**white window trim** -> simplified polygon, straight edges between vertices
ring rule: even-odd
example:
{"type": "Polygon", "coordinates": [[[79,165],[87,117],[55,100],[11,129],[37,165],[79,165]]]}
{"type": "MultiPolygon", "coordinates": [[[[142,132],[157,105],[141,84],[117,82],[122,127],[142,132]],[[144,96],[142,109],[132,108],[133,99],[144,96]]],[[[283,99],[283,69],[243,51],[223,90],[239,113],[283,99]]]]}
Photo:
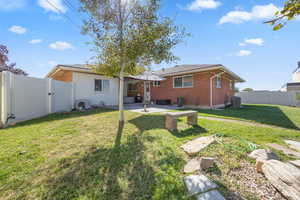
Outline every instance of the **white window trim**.
{"type": "Polygon", "coordinates": [[[104,83],[102,83],[106,80],[109,81],[109,90],[110,88],[110,80],[108,79],[95,78],[94,81],[94,93],[103,93],[107,92],[104,88],[104,83]],[[96,80],[100,80],[101,82],[101,90],[100,91],[96,91],[95,88],[95,82],[96,80]]]}
{"type": "Polygon", "coordinates": [[[153,81],[152,86],[155,87],[160,87],[161,86],[161,81],[153,81]],[[160,84],[158,85],[154,83],[156,83],[159,82],[160,84]]]}
{"type": "Polygon", "coordinates": [[[182,76],[177,76],[173,77],[173,88],[193,88],[194,83],[193,85],[194,80],[193,75],[184,75],[182,76]],[[183,81],[184,77],[190,77],[191,76],[192,78],[192,85],[190,86],[184,86],[183,82],[185,81],[183,81]],[[182,86],[180,87],[175,87],[175,79],[177,78],[182,78],[182,86]]]}
{"type": "Polygon", "coordinates": [[[217,75],[219,76],[216,76],[215,80],[216,84],[215,82],[215,88],[220,89],[222,88],[222,79],[221,75],[217,75]],[[220,82],[220,84],[218,84],[218,79],[220,82]]]}

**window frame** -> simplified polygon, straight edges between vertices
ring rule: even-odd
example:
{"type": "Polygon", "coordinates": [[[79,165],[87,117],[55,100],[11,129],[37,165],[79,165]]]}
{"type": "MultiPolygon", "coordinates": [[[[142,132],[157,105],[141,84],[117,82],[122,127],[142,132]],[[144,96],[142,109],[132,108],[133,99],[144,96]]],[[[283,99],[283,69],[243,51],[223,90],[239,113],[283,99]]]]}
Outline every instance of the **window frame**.
{"type": "Polygon", "coordinates": [[[102,79],[96,78],[94,80],[94,92],[98,93],[102,93],[108,91],[110,88],[110,80],[106,79],[102,79]],[[96,90],[96,81],[100,81],[101,85],[101,86],[100,90],[96,90]],[[108,81],[108,88],[104,88],[104,81],[108,81]]]}
{"type": "Polygon", "coordinates": [[[194,84],[193,81],[194,83],[194,78],[192,77],[194,77],[191,73],[190,75],[186,75],[178,76],[173,77],[173,88],[193,88],[194,84]],[[187,77],[191,77],[192,79],[191,84],[192,82],[191,86],[184,86],[184,81],[185,83],[184,78],[186,78],[187,77]],[[181,78],[182,80],[181,87],[176,87],[175,84],[175,79],[178,79],[176,78],[181,78]]]}
{"type": "Polygon", "coordinates": [[[234,86],[235,82],[236,81],[230,80],[230,89],[233,90],[234,90],[234,86]]]}
{"type": "Polygon", "coordinates": [[[221,89],[222,87],[222,76],[221,75],[217,75],[215,78],[215,88],[217,89],[221,89]]]}
{"type": "Polygon", "coordinates": [[[156,87],[160,87],[161,85],[161,81],[153,81],[152,84],[152,86],[156,87]],[[160,84],[157,84],[158,83],[160,84]]]}

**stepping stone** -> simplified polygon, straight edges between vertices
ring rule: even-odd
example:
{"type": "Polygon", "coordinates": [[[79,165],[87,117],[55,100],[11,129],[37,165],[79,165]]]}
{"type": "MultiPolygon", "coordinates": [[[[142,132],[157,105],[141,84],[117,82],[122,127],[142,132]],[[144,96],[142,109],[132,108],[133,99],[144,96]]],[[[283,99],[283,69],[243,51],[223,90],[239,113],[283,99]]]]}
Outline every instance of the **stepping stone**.
{"type": "Polygon", "coordinates": [[[201,157],[200,162],[200,168],[203,170],[213,167],[215,160],[214,158],[208,157],[201,157]]]}
{"type": "Polygon", "coordinates": [[[251,158],[258,160],[279,160],[278,156],[273,152],[267,149],[268,150],[264,149],[258,149],[256,150],[255,150],[248,155],[251,158]]]}
{"type": "Polygon", "coordinates": [[[184,151],[190,155],[194,154],[200,151],[204,148],[206,147],[215,141],[215,140],[214,136],[209,136],[205,137],[200,137],[186,143],[181,146],[181,147],[184,151]]]}
{"type": "Polygon", "coordinates": [[[195,158],[191,160],[184,166],[184,173],[191,173],[195,171],[200,170],[200,158],[195,158]]]}
{"type": "Polygon", "coordinates": [[[292,161],[290,161],[288,162],[295,166],[299,168],[300,168],[300,160],[296,160],[292,161]]]}
{"type": "Polygon", "coordinates": [[[283,146],[276,144],[267,144],[268,146],[281,151],[285,154],[288,155],[296,156],[294,157],[300,158],[300,152],[295,151],[283,146]]]}
{"type": "Polygon", "coordinates": [[[186,177],[185,176],[184,180],[188,191],[190,195],[194,195],[205,192],[209,190],[210,190],[214,189],[218,187],[215,183],[210,180],[205,176],[203,175],[191,175],[186,177]]]}
{"type": "Polygon", "coordinates": [[[196,199],[199,200],[225,200],[225,199],[217,190],[213,190],[211,191],[197,195],[196,199]]]}
{"type": "Polygon", "coordinates": [[[285,140],[285,141],[291,148],[296,150],[300,152],[300,142],[295,141],[291,140],[285,140]]]}

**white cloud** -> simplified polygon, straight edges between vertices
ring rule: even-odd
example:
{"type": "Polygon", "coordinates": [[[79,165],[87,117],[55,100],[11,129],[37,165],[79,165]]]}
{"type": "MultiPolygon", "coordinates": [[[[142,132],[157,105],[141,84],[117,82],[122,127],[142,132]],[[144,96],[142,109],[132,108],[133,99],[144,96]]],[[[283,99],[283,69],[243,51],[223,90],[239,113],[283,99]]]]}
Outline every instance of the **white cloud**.
{"type": "Polygon", "coordinates": [[[49,11],[57,13],[63,12],[61,13],[66,13],[67,9],[63,4],[62,0],[38,0],[38,5],[43,8],[47,11],[49,11]]]}
{"type": "Polygon", "coordinates": [[[246,46],[246,44],[242,42],[241,43],[240,41],[239,46],[246,46]]]}
{"type": "Polygon", "coordinates": [[[218,8],[221,4],[219,1],[213,0],[195,0],[187,6],[187,9],[193,11],[205,9],[214,9],[218,8]]]}
{"type": "Polygon", "coordinates": [[[27,29],[21,26],[13,25],[15,26],[11,26],[9,29],[9,31],[10,31],[17,34],[25,34],[27,30],[25,30],[27,29]]]}
{"type": "Polygon", "coordinates": [[[28,42],[31,44],[37,44],[42,42],[42,40],[40,39],[34,39],[28,42]]]}
{"type": "Polygon", "coordinates": [[[72,44],[62,41],[57,41],[54,43],[52,43],[48,46],[52,49],[62,51],[70,49],[74,49],[74,46],[73,48],[72,44]]]}
{"type": "Polygon", "coordinates": [[[261,46],[264,44],[264,40],[261,38],[254,38],[252,39],[245,39],[245,43],[252,44],[256,45],[261,46]]]}
{"type": "Polygon", "coordinates": [[[240,56],[240,57],[244,56],[248,56],[252,54],[252,52],[247,50],[241,50],[235,54],[237,55],[235,56],[240,56]]]}
{"type": "Polygon", "coordinates": [[[260,5],[254,6],[250,12],[246,11],[242,11],[238,10],[228,12],[228,13],[219,20],[219,24],[230,23],[239,24],[247,21],[259,19],[269,19],[275,16],[275,13],[280,9],[273,4],[271,3],[267,5],[260,5]]]}
{"type": "Polygon", "coordinates": [[[26,2],[25,0],[0,0],[0,10],[10,11],[13,10],[21,8],[25,6],[26,2]]]}

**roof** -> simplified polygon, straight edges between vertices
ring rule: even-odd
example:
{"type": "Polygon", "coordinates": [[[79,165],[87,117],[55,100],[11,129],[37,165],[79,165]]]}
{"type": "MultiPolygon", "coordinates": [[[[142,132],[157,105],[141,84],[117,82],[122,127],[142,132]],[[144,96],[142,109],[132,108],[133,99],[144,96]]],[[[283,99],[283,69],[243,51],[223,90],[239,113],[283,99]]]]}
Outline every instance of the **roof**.
{"type": "Polygon", "coordinates": [[[245,80],[244,80],[236,74],[231,71],[227,68],[220,64],[193,64],[191,65],[177,65],[174,67],[164,69],[157,71],[155,71],[156,74],[164,77],[178,75],[190,73],[199,72],[203,71],[216,70],[218,69],[223,71],[229,74],[236,79],[237,82],[245,82],[245,80]]]}
{"type": "MultiPolygon", "coordinates": [[[[245,82],[243,79],[236,74],[231,71],[227,68],[220,64],[195,64],[193,65],[177,65],[174,67],[164,69],[152,72],[151,71],[151,76],[158,80],[157,76],[164,77],[178,75],[197,72],[213,70],[220,70],[227,73],[233,77],[238,82],[245,82]]],[[[87,66],[89,65],[79,64],[76,64],[72,65],[58,65],[53,68],[46,76],[46,77],[50,77],[58,71],[61,70],[67,70],[86,73],[95,73],[87,66]]],[[[129,76],[132,78],[145,80],[149,75],[147,71],[143,74],[138,76],[129,76]]]]}
{"type": "Polygon", "coordinates": [[[88,67],[88,65],[82,64],[65,65],[58,64],[60,65],[57,65],[53,68],[52,69],[46,76],[47,77],[51,77],[51,75],[55,74],[57,71],[62,70],[66,70],[79,72],[92,73],[93,73],[91,69],[91,68],[88,67]]]}

